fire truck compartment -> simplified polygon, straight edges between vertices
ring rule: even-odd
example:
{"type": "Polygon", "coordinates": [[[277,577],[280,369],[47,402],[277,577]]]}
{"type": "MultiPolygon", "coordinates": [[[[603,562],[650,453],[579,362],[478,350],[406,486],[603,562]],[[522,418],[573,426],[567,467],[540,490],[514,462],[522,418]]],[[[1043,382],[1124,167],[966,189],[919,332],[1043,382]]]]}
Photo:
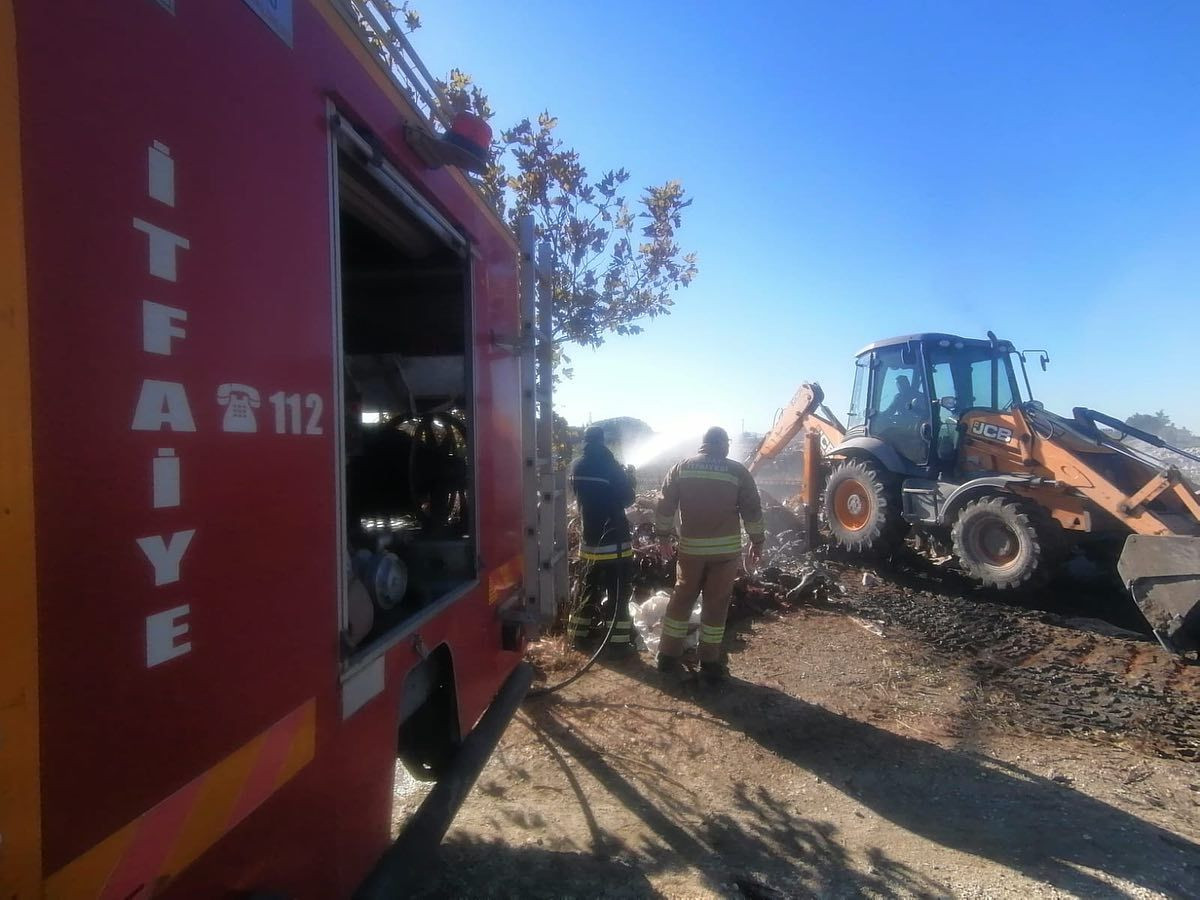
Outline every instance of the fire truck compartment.
{"type": "Polygon", "coordinates": [[[474,503],[473,380],[468,350],[471,319],[468,258],[461,243],[429,225],[438,215],[422,208],[414,190],[398,183],[394,171],[384,176],[350,146],[337,152],[339,319],[343,406],[341,451],[346,579],[342,616],[344,656],[355,656],[383,641],[421,614],[449,600],[477,577],[474,503]]]}

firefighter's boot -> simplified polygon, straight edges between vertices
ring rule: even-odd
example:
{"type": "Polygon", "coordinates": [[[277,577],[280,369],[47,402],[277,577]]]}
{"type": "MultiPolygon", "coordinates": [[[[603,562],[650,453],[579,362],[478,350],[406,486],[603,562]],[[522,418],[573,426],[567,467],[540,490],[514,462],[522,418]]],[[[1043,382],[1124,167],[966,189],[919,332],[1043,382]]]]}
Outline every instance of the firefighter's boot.
{"type": "Polygon", "coordinates": [[[672,675],[681,673],[683,669],[681,658],[676,656],[669,656],[659,653],[656,657],[656,668],[658,672],[667,675],[672,675]]]}
{"type": "Polygon", "coordinates": [[[627,618],[615,623],[604,650],[604,659],[616,661],[629,658],[637,655],[633,625],[631,620],[627,618]]]}
{"type": "Polygon", "coordinates": [[[700,665],[700,677],[705,686],[710,687],[718,687],[726,683],[729,677],[729,671],[727,665],[718,661],[702,661],[700,665]]]}

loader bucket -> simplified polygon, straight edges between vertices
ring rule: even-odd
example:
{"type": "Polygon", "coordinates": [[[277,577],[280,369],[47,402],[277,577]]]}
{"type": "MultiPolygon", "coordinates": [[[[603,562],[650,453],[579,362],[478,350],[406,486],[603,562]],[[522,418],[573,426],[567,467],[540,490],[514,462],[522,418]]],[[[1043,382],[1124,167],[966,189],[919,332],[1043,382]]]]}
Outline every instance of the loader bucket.
{"type": "Polygon", "coordinates": [[[1200,561],[1200,537],[1133,535],[1127,539],[1118,562],[1118,571],[1156,636],[1168,651],[1179,653],[1200,649],[1200,561]]]}

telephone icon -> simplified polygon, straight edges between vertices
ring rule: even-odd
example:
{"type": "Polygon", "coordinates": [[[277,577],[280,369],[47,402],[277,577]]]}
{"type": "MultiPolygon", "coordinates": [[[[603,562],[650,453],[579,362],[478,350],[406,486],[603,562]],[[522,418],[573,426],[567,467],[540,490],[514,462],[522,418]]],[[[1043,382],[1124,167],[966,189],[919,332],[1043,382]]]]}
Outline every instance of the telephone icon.
{"type": "Polygon", "coordinates": [[[261,406],[260,393],[254,388],[240,383],[227,383],[219,386],[217,394],[217,403],[226,408],[222,428],[223,432],[244,433],[254,433],[258,430],[253,410],[261,406]]]}

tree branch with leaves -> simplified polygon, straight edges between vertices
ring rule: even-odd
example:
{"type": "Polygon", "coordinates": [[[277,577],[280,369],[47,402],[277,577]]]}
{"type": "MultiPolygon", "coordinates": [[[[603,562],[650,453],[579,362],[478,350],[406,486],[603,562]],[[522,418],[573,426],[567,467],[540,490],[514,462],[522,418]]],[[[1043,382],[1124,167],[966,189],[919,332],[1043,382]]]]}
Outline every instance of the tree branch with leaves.
{"type": "MultiPolygon", "coordinates": [[[[526,119],[499,133],[493,142],[491,165],[479,180],[480,188],[514,231],[521,215],[533,215],[536,239],[548,241],[554,255],[552,333],[562,374],[570,378],[569,359],[561,350],[565,342],[598,348],[610,335],[635,335],[643,330],[642,322],[670,313],[676,291],[689,285],[698,272],[696,254],[682,251],[677,239],[684,212],[693,202],[677,179],[643,188],[635,198],[629,194],[630,173],[624,168],[607,170],[597,179],[590,174],[577,152],[557,137],[558,119],[545,111],[534,121],[526,119]]],[[[440,86],[452,113],[466,111],[490,120],[494,114],[487,97],[469,75],[455,68],[440,86]]]]}

